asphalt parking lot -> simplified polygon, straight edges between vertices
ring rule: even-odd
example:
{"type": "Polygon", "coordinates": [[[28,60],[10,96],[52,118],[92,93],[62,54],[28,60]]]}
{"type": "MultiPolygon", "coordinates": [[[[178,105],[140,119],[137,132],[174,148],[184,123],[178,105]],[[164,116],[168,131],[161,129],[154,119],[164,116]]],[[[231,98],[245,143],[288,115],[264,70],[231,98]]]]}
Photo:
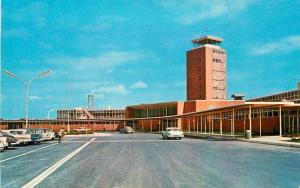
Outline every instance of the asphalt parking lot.
{"type": "Polygon", "coordinates": [[[66,138],[60,145],[52,141],[38,145],[30,145],[23,147],[13,147],[1,153],[0,163],[1,167],[1,187],[53,187],[133,187],[296,187],[300,187],[300,150],[295,148],[289,148],[277,146],[271,146],[233,141],[225,141],[206,139],[162,140],[160,135],[150,134],[138,134],[126,135],[115,134],[105,137],[86,137],[66,138]]]}

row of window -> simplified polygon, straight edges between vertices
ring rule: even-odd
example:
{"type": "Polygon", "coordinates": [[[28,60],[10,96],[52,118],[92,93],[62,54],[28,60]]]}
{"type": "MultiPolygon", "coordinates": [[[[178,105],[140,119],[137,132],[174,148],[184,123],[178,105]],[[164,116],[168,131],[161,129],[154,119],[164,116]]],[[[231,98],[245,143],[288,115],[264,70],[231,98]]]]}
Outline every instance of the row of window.
{"type": "MultiPolygon", "coordinates": [[[[261,117],[263,118],[270,117],[278,117],[279,113],[278,109],[262,109],[261,113],[261,117]]],[[[235,111],[235,119],[249,119],[249,110],[238,110],[240,111],[235,111]]],[[[260,116],[260,111],[259,109],[255,109],[251,111],[251,116],[254,120],[254,118],[259,118],[260,116]]],[[[232,113],[227,112],[225,113],[221,113],[222,119],[232,119],[232,113]]],[[[220,114],[215,114],[210,116],[211,119],[220,119],[220,114]]]]}
{"type": "Polygon", "coordinates": [[[224,63],[221,59],[213,58],[213,62],[218,63],[224,63]]]}
{"type": "Polygon", "coordinates": [[[276,101],[280,101],[284,99],[292,101],[296,100],[300,100],[300,90],[294,90],[296,91],[292,91],[288,92],[275,95],[264,97],[253,99],[248,101],[269,101],[267,102],[276,101]]]}
{"type": "Polygon", "coordinates": [[[224,70],[219,70],[213,69],[213,72],[226,73],[226,71],[224,70]]]}
{"type": "Polygon", "coordinates": [[[213,49],[213,53],[220,54],[224,55],[226,53],[224,51],[220,51],[220,50],[213,49]]]}
{"type": "Polygon", "coordinates": [[[133,113],[135,118],[153,117],[165,116],[176,115],[177,113],[177,107],[166,107],[162,108],[149,109],[141,110],[134,110],[134,112],[133,113]]]}

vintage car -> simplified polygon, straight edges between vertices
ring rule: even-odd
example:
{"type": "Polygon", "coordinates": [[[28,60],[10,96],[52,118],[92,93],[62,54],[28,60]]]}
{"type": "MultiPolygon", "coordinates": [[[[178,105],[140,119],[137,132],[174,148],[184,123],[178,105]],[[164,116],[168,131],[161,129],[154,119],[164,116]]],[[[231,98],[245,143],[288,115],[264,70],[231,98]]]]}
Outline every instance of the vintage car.
{"type": "Polygon", "coordinates": [[[162,131],[162,135],[163,139],[169,139],[173,138],[178,139],[182,139],[184,136],[183,132],[178,128],[176,127],[169,127],[168,129],[167,127],[165,131],[162,131]]]}
{"type": "Polygon", "coordinates": [[[9,137],[5,136],[4,132],[0,130],[0,140],[1,146],[3,149],[7,149],[9,146],[9,137]]]}
{"type": "Polygon", "coordinates": [[[31,136],[31,142],[34,143],[41,143],[39,142],[43,141],[43,132],[45,132],[41,129],[33,128],[28,128],[27,130],[26,128],[27,134],[28,132],[31,136]]]}
{"type": "Polygon", "coordinates": [[[50,140],[54,140],[55,138],[55,134],[52,130],[48,129],[43,129],[45,134],[46,134],[47,139],[50,140]]]}
{"type": "Polygon", "coordinates": [[[26,129],[9,129],[11,130],[7,130],[3,131],[13,136],[17,139],[16,144],[27,144],[31,142],[32,141],[31,138],[31,134],[28,133],[26,129]]]}
{"type": "Polygon", "coordinates": [[[4,146],[0,140],[0,151],[4,150],[4,146]]]}
{"type": "Polygon", "coordinates": [[[1,130],[4,137],[7,137],[7,142],[10,147],[12,144],[16,144],[17,143],[17,139],[13,136],[7,133],[2,130],[1,130]]]}
{"type": "Polygon", "coordinates": [[[135,132],[132,127],[126,126],[124,128],[120,129],[120,133],[123,134],[133,134],[135,132]]]}

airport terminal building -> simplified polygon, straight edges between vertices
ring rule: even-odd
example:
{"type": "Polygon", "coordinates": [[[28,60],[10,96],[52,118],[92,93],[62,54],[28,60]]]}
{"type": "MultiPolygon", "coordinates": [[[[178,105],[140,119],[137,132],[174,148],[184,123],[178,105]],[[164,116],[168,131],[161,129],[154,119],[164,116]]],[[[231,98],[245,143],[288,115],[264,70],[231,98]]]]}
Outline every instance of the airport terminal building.
{"type": "MultiPolygon", "coordinates": [[[[223,39],[211,36],[205,36],[192,40],[193,48],[186,52],[186,65],[187,101],[176,101],[128,106],[124,109],[110,110],[92,110],[83,108],[73,109],[57,110],[57,119],[43,120],[29,120],[30,127],[38,127],[49,128],[57,130],[63,127],[67,130],[72,130],[82,127],[89,128],[96,131],[113,131],[118,130],[124,126],[132,126],[136,131],[147,132],[158,132],[163,130],[167,127],[178,127],[187,132],[196,132],[206,134],[218,134],[235,136],[242,135],[249,129],[253,136],[274,135],[287,136],[295,134],[300,134],[300,86],[295,90],[258,98],[246,100],[239,98],[232,100],[226,100],[226,71],[227,57],[226,50],[221,47],[223,39]]],[[[25,127],[25,120],[1,120],[1,129],[8,129],[25,127]]]]}

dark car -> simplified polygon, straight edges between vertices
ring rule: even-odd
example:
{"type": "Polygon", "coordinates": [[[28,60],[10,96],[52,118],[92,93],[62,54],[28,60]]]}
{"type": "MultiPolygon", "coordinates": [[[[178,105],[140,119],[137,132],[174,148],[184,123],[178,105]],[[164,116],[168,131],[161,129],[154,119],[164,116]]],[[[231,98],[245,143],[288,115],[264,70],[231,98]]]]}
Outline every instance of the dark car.
{"type": "Polygon", "coordinates": [[[128,126],[127,126],[122,129],[120,129],[120,133],[123,134],[132,134],[136,131],[132,130],[134,129],[128,126]]]}

